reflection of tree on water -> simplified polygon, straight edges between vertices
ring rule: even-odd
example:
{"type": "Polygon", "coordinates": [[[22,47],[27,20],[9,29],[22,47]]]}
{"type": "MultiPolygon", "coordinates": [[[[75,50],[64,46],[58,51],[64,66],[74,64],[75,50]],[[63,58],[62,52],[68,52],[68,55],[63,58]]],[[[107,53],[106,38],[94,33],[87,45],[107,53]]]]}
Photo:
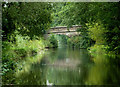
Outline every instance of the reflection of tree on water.
{"type": "Polygon", "coordinates": [[[47,66],[49,66],[47,72],[46,77],[49,81],[49,82],[54,84],[57,85],[64,85],[68,84],[73,85],[84,84],[85,78],[86,80],[88,70],[88,66],[86,65],[90,65],[89,62],[90,64],[89,56],[86,50],[83,49],[78,51],[77,49],[73,50],[74,49],[68,49],[60,48],[53,53],[51,51],[50,55],[47,56],[48,60],[53,62],[49,62],[50,65],[47,66]],[[72,64],[70,63],[72,60],[72,64]],[[55,56],[55,60],[54,58],[55,56]],[[76,67],[75,65],[76,63],[76,67]]]}
{"type": "Polygon", "coordinates": [[[35,63],[37,64],[33,64],[29,67],[31,67],[29,71],[30,72],[25,72],[20,74],[17,78],[19,80],[16,80],[17,84],[28,85],[46,85],[46,78],[45,74],[46,72],[46,68],[40,67],[41,64],[39,63],[35,63]]]}
{"type": "Polygon", "coordinates": [[[111,84],[119,84],[120,79],[119,72],[120,74],[120,69],[118,63],[120,60],[119,58],[113,59],[115,58],[111,58],[103,54],[97,54],[97,55],[94,59],[95,64],[92,66],[89,72],[87,82],[86,80],[86,84],[92,85],[96,85],[111,84]]]}
{"type": "Polygon", "coordinates": [[[58,85],[68,85],[66,84],[73,85],[79,85],[84,84],[89,85],[89,84],[93,85],[97,85],[102,84],[102,85],[107,84],[119,84],[120,79],[119,74],[120,73],[119,68],[119,63],[120,59],[116,58],[115,59],[111,58],[108,58],[108,56],[102,55],[105,53],[97,54],[93,59],[93,63],[90,59],[90,54],[89,56],[87,50],[83,49],[79,50],[75,49],[59,48],[57,49],[51,49],[47,51],[42,59],[33,58],[34,60],[36,59],[36,61],[32,63],[29,61],[25,64],[24,68],[20,71],[23,71],[17,75],[17,79],[15,81],[16,84],[31,85],[45,85],[49,83],[49,84],[58,85]]]}
{"type": "Polygon", "coordinates": [[[79,51],[78,50],[80,57],[80,61],[83,61],[77,66],[80,67],[81,71],[81,81],[82,85],[86,83],[85,82],[88,76],[88,72],[92,65],[93,64],[91,60],[90,61],[90,56],[86,50],[87,49],[83,49],[79,51]]]}
{"type": "Polygon", "coordinates": [[[72,70],[68,68],[62,68],[58,67],[60,68],[56,67],[49,67],[48,69],[47,78],[48,80],[56,85],[67,85],[67,84],[71,85],[71,84],[73,85],[77,84],[81,84],[80,72],[78,68],[78,70],[72,70]],[[54,75],[54,79],[53,77],[54,75]]]}

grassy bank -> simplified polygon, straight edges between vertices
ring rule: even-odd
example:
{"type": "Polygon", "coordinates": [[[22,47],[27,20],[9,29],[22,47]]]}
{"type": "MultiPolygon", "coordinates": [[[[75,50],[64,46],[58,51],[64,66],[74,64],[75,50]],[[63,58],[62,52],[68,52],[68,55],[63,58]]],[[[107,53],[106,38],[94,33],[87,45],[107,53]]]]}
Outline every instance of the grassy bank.
{"type": "MultiPolygon", "coordinates": [[[[20,64],[20,62],[23,60],[27,60],[25,59],[29,60],[30,59],[32,63],[33,61],[37,59],[39,54],[40,59],[42,57],[40,57],[44,52],[46,47],[50,47],[49,48],[53,47],[57,47],[57,43],[54,37],[52,36],[47,40],[45,40],[42,38],[30,40],[28,37],[24,37],[19,35],[16,35],[15,40],[14,42],[8,41],[3,41],[2,46],[3,44],[2,49],[2,72],[3,70],[2,74],[3,76],[7,76],[5,75],[10,72],[11,72],[15,73],[17,68],[17,70],[21,70],[24,64],[20,64]],[[33,57],[34,57],[35,57],[34,59],[33,57]],[[35,56],[38,56],[36,57],[35,56]]],[[[8,77],[4,77],[6,78],[8,77]]]]}

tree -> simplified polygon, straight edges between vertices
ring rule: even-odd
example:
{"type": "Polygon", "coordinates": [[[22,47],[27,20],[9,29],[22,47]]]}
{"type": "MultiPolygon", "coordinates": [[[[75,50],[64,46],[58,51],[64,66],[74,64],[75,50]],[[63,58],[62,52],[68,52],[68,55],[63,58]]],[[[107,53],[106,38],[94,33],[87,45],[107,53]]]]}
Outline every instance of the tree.
{"type": "Polygon", "coordinates": [[[89,33],[91,38],[91,34],[93,38],[93,40],[97,41],[97,42],[101,43],[101,42],[104,37],[104,44],[102,41],[102,44],[107,45],[109,46],[108,50],[111,51],[115,51],[116,53],[120,53],[120,34],[119,36],[120,30],[120,15],[119,17],[120,9],[120,3],[118,2],[112,2],[114,3],[108,2],[103,2],[99,3],[97,2],[91,3],[83,2],[79,3],[68,2],[64,3],[60,3],[60,4],[56,6],[56,12],[54,12],[55,15],[54,20],[57,20],[56,25],[65,25],[69,26],[74,25],[82,25],[82,29],[85,29],[83,30],[77,30],[79,31],[83,31],[85,32],[81,34],[88,36],[89,33]],[[61,10],[59,10],[60,8],[60,6],[62,6],[61,10]],[[98,31],[98,26],[100,30],[98,31]],[[93,32],[94,34],[93,36],[92,34],[93,32]],[[96,35],[95,33],[96,30],[96,35]],[[97,24],[99,25],[96,25],[97,24]],[[97,34],[98,33],[98,36],[97,34]]]}
{"type": "Polygon", "coordinates": [[[14,35],[17,30],[17,33],[22,35],[24,36],[28,36],[32,39],[37,36],[42,36],[45,32],[45,30],[49,28],[51,21],[52,17],[51,19],[51,4],[49,3],[41,3],[43,2],[38,3],[34,2],[36,3],[24,2],[12,2],[10,3],[3,3],[2,8],[3,6],[3,31],[4,31],[3,35],[7,37],[7,40],[13,33],[14,35]]]}

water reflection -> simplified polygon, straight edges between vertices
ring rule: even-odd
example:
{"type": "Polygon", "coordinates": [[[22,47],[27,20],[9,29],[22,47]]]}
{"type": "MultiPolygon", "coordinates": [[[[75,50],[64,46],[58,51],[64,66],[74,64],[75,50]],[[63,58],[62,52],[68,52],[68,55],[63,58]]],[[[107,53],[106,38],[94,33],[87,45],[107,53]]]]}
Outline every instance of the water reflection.
{"type": "MultiPolygon", "coordinates": [[[[62,48],[58,48],[60,49],[51,49],[47,51],[41,61],[42,62],[38,62],[31,64],[29,71],[29,72],[22,70],[24,73],[17,73],[17,79],[20,79],[15,82],[18,84],[30,84],[35,85],[33,84],[39,85],[43,85],[47,84],[52,85],[64,85],[69,84],[73,85],[84,84],[85,79],[87,75],[88,67],[87,65],[90,63],[89,56],[86,50],[85,49],[79,50],[75,49],[77,50],[62,48]]],[[[24,66],[27,67],[27,66],[28,65],[24,66]]]]}
{"type": "Polygon", "coordinates": [[[20,73],[22,74],[18,73],[21,74],[17,77],[18,81],[17,79],[16,82],[17,84],[28,85],[42,85],[40,84],[46,85],[46,80],[45,73],[46,71],[44,67],[44,69],[37,67],[40,65],[36,64],[34,65],[32,65],[30,71],[28,72],[20,73]]]}
{"type": "Polygon", "coordinates": [[[120,78],[119,74],[120,72],[119,63],[120,65],[120,60],[119,58],[115,58],[115,59],[111,57],[107,56],[109,55],[104,55],[104,53],[102,54],[97,54],[96,58],[95,56],[94,59],[94,64],[89,71],[87,81],[86,79],[86,84],[93,85],[104,85],[102,84],[107,85],[112,85],[110,84],[114,85],[119,84],[120,78]]]}
{"type": "Polygon", "coordinates": [[[18,71],[15,75],[14,84],[29,85],[68,85],[79,85],[83,84],[90,85],[96,85],[113,84],[119,84],[120,78],[119,74],[120,72],[119,66],[120,64],[120,59],[118,58],[111,58],[105,55],[103,54],[105,53],[99,54],[97,54],[94,58],[89,55],[86,49],[75,49],[63,48],[59,48],[57,49],[50,49],[46,51],[44,55],[35,57],[30,60],[29,59],[21,62],[23,63],[25,62],[24,67],[23,65],[22,70],[18,71]]]}
{"type": "Polygon", "coordinates": [[[15,84],[26,85],[42,85],[40,84],[46,85],[46,77],[45,76],[46,68],[42,67],[40,67],[41,65],[41,60],[44,55],[43,54],[45,53],[41,53],[33,57],[27,59],[23,61],[22,61],[20,65],[23,64],[25,65],[22,67],[22,70],[18,70],[15,74],[16,77],[15,84]]]}
{"type": "Polygon", "coordinates": [[[87,69],[88,71],[87,67],[88,69],[87,65],[90,63],[89,56],[86,50],[84,49],[80,50],[76,49],[70,49],[62,48],[58,48],[60,49],[52,50],[52,51],[56,53],[53,54],[52,52],[52,55],[50,50],[47,56],[46,54],[46,59],[48,59],[49,63],[46,64],[50,64],[48,66],[48,71],[46,75],[47,79],[52,83],[56,85],[67,85],[65,84],[73,85],[77,85],[84,84],[84,81],[87,75],[87,69]],[[55,56],[53,57],[49,58],[51,57],[49,56],[55,56]],[[55,60],[52,60],[53,59],[55,60]]]}

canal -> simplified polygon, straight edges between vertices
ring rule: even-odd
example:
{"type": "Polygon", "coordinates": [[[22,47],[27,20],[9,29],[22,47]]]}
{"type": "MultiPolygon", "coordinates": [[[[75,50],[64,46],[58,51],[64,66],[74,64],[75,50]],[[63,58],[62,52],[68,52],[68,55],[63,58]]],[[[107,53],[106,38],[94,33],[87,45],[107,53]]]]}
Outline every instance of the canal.
{"type": "MultiPolygon", "coordinates": [[[[15,78],[8,78],[6,78],[10,80],[12,79],[11,83],[13,84],[28,85],[110,85],[119,84],[120,78],[120,74],[119,76],[120,71],[119,64],[120,66],[120,62],[119,58],[110,58],[107,56],[103,54],[98,55],[94,57],[90,55],[86,49],[74,49],[66,47],[61,47],[54,49],[50,49],[46,50],[41,59],[38,58],[36,62],[32,62],[28,61],[26,63],[18,73],[18,70],[15,74],[15,78]]],[[[36,57],[32,58],[35,60],[36,57]]],[[[24,61],[21,62],[24,63],[24,61]]],[[[10,75],[8,76],[10,77],[10,75]]]]}

